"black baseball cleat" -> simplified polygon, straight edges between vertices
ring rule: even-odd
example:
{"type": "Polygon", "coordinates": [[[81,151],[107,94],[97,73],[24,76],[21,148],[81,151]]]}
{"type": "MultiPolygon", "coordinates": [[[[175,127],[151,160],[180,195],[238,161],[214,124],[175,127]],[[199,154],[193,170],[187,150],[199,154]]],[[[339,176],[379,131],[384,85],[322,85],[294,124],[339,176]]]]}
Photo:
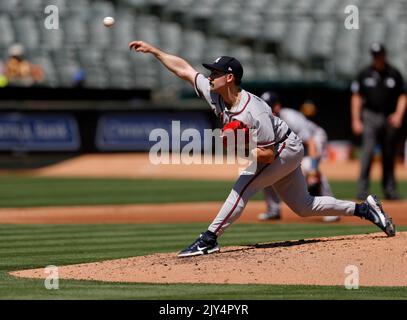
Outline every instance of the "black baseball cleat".
{"type": "Polygon", "coordinates": [[[384,198],[387,200],[399,200],[401,199],[398,193],[394,191],[390,192],[385,192],[384,194],[384,198]]]}
{"type": "Polygon", "coordinates": [[[212,233],[207,232],[201,234],[199,238],[195,240],[192,244],[178,254],[178,257],[188,257],[208,254],[218,252],[220,249],[216,240],[216,236],[212,233]]]}
{"type": "Polygon", "coordinates": [[[396,236],[396,229],[393,223],[391,218],[385,213],[382,207],[380,200],[374,195],[369,195],[362,205],[366,205],[364,209],[362,209],[362,215],[360,216],[372,222],[382,230],[390,237],[396,236]]]}
{"type": "Polygon", "coordinates": [[[367,192],[363,191],[359,191],[356,196],[356,199],[359,200],[365,200],[367,198],[369,194],[367,192]]]}

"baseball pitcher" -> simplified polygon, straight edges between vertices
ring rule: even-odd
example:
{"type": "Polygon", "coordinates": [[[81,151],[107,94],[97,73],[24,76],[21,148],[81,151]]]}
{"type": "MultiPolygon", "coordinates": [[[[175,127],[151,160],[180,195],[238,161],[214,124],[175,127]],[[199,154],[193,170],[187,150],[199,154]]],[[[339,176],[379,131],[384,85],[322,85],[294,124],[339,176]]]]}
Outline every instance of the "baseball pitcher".
{"type": "Polygon", "coordinates": [[[175,75],[188,82],[195,88],[197,95],[206,101],[225,126],[232,121],[240,121],[243,126],[255,131],[257,136],[257,146],[250,151],[256,163],[246,170],[254,174],[240,174],[228,197],[215,218],[206,231],[201,234],[193,243],[178,254],[179,258],[213,253],[220,251],[217,239],[242,213],[249,199],[260,190],[272,185],[280,197],[294,212],[303,217],[312,216],[352,216],[356,216],[367,219],[379,227],[389,236],[395,236],[395,227],[391,219],[383,210],[379,200],[374,195],[369,195],[363,203],[357,204],[353,202],[340,200],[328,196],[314,197],[308,193],[306,181],[300,167],[304,152],[302,141],[288,126],[282,119],[273,116],[271,109],[262,99],[241,88],[241,82],[243,75],[243,67],[235,57],[221,56],[212,63],[202,65],[211,72],[208,78],[196,71],[188,62],[181,58],[165,52],[143,41],[134,41],[129,44],[130,48],[138,52],[151,54],[175,75]]]}

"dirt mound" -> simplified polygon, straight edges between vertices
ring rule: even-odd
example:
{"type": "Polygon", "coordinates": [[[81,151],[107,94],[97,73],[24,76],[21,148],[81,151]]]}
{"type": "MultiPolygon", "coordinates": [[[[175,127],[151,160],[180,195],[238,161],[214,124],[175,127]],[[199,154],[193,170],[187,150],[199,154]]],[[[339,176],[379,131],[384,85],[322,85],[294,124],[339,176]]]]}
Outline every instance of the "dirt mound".
{"type": "MultiPolygon", "coordinates": [[[[346,268],[350,266],[355,266],[359,269],[359,286],[407,286],[407,232],[403,232],[392,238],[386,237],[383,233],[290,241],[222,248],[220,253],[204,256],[180,259],[176,257],[176,253],[158,254],[99,262],[65,266],[59,267],[59,279],[94,280],[116,282],[173,283],[279,284],[330,285],[343,286],[349,274],[346,268]]],[[[33,278],[45,278],[44,268],[11,272],[13,276],[33,278]]]]}
{"type": "MultiPolygon", "coordinates": [[[[38,169],[16,170],[0,170],[0,174],[13,174],[17,173],[33,176],[64,177],[107,177],[173,179],[193,179],[216,180],[235,180],[238,175],[240,169],[245,167],[238,164],[228,164],[225,158],[222,164],[165,164],[155,165],[150,161],[148,153],[119,153],[117,154],[86,154],[38,169]]],[[[342,180],[353,180],[357,177],[359,170],[359,161],[354,160],[343,162],[323,161],[321,164],[321,170],[329,179],[342,180]]],[[[403,180],[407,180],[407,172],[406,168],[402,162],[397,162],[395,167],[396,177],[403,180]]],[[[374,161],[371,170],[371,179],[377,180],[381,178],[381,165],[379,161],[374,161]]]]}
{"type": "MultiPolygon", "coordinates": [[[[121,223],[165,223],[204,222],[209,223],[215,216],[223,202],[201,202],[197,203],[177,203],[155,204],[121,205],[80,206],[58,207],[14,208],[0,208],[0,224],[82,224],[121,223]]],[[[304,218],[297,215],[283,203],[281,207],[282,213],[282,219],[278,221],[259,222],[257,215],[266,209],[264,201],[250,201],[242,215],[236,223],[270,223],[274,224],[297,223],[322,223],[322,217],[310,217],[304,218]]],[[[396,226],[407,225],[407,216],[405,213],[407,209],[407,201],[383,201],[384,207],[393,219],[396,226]]],[[[354,217],[344,217],[338,222],[332,224],[355,225],[367,225],[372,226],[371,222],[354,217]]]]}

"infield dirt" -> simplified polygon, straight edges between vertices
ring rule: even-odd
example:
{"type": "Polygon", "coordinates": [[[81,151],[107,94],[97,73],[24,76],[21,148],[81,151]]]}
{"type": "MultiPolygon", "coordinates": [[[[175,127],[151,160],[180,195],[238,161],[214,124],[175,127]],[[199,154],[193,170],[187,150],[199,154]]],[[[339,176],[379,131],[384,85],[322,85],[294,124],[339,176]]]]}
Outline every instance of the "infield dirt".
{"type": "MultiPolygon", "coordinates": [[[[407,232],[403,232],[390,239],[382,233],[289,241],[223,248],[220,253],[190,258],[177,258],[176,253],[158,254],[99,262],[73,265],[59,267],[59,279],[93,280],[115,282],[170,283],[262,284],[293,284],[316,285],[333,285],[344,286],[346,277],[359,275],[359,286],[407,286],[407,232]]],[[[38,278],[45,278],[44,268],[11,272],[10,274],[17,277],[38,278]]]]}
{"type": "MultiPolygon", "coordinates": [[[[176,253],[160,254],[83,264],[64,266],[59,267],[59,275],[61,279],[93,280],[115,282],[174,283],[296,284],[315,285],[336,285],[343,286],[348,275],[345,271],[347,266],[357,266],[359,274],[361,286],[407,286],[407,233],[403,232],[392,238],[387,238],[383,233],[302,240],[235,247],[224,247],[219,254],[183,259],[176,258],[176,253]]],[[[155,205],[94,206],[47,208],[5,208],[0,210],[0,223],[135,223],[211,221],[221,204],[214,202],[210,203],[159,204],[155,205]]],[[[182,171],[179,166],[152,166],[145,155],[88,155],[42,169],[20,171],[15,173],[33,176],[65,176],[155,178],[231,179],[237,175],[237,167],[226,170],[224,166],[183,166],[182,171]]],[[[323,170],[330,179],[353,179],[357,174],[358,166],[357,162],[328,164],[323,170]]],[[[405,201],[383,203],[397,225],[406,225],[405,201]]],[[[239,222],[257,222],[257,214],[263,210],[265,206],[263,202],[250,202],[239,222]]],[[[304,219],[296,216],[284,205],[282,223],[291,222],[312,222],[321,221],[319,217],[304,219]]],[[[33,278],[45,278],[44,268],[10,272],[13,276],[33,278]]],[[[371,225],[367,221],[351,218],[344,218],[338,223],[371,225]]],[[[406,179],[407,170],[399,164],[396,169],[398,178],[406,179]]],[[[372,177],[377,179],[379,168],[374,165],[372,177]]]]}

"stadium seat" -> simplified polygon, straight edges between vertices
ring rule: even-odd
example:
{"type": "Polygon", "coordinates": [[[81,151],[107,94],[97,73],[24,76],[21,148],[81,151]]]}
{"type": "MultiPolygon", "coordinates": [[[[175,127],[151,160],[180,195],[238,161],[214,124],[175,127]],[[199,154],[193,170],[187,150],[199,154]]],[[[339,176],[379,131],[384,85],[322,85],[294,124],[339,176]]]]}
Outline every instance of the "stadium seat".
{"type": "Polygon", "coordinates": [[[58,14],[60,17],[64,17],[70,13],[68,9],[69,8],[67,3],[75,2],[75,0],[43,0],[41,14],[44,15],[44,10],[46,6],[53,5],[57,7],[58,9],[58,14]]]}
{"type": "Polygon", "coordinates": [[[20,9],[23,14],[29,14],[33,16],[43,16],[44,14],[44,9],[45,7],[42,0],[30,0],[28,1],[20,1],[20,9]]]}
{"type": "Polygon", "coordinates": [[[334,47],[334,43],[336,34],[336,30],[337,26],[335,21],[319,21],[314,24],[313,30],[311,31],[312,35],[310,38],[310,57],[319,57],[327,59],[332,55],[334,47]]]}
{"type": "Polygon", "coordinates": [[[361,69],[361,65],[359,64],[358,57],[357,55],[343,54],[337,53],[334,59],[334,63],[335,75],[339,78],[350,80],[354,78],[357,72],[361,69]]]}
{"type": "Polygon", "coordinates": [[[194,61],[202,61],[203,59],[204,52],[206,49],[206,38],[203,32],[197,31],[187,30],[184,31],[182,39],[183,39],[182,47],[184,51],[183,54],[184,58],[192,63],[194,61]]]}
{"type": "Polygon", "coordinates": [[[302,18],[291,22],[286,33],[283,41],[282,48],[286,56],[301,62],[305,62],[309,56],[309,40],[311,33],[313,24],[312,20],[306,18],[302,18]]]}
{"type": "Polygon", "coordinates": [[[244,13],[241,15],[239,23],[244,26],[240,31],[238,34],[239,38],[247,39],[253,39],[257,40],[258,36],[261,34],[262,30],[261,28],[262,26],[261,22],[262,22],[261,16],[259,13],[251,12],[247,12],[249,13],[244,13]]]}
{"type": "Polygon", "coordinates": [[[84,86],[90,88],[96,88],[101,89],[108,88],[109,86],[109,79],[107,71],[103,68],[93,67],[89,67],[87,66],[84,68],[85,72],[85,77],[84,86]]]}
{"type": "Polygon", "coordinates": [[[60,28],[56,30],[53,29],[51,30],[44,28],[41,25],[41,20],[39,23],[40,37],[41,47],[45,48],[48,50],[56,50],[61,49],[64,44],[64,32],[63,28],[60,28]]]}
{"type": "Polygon", "coordinates": [[[43,85],[54,87],[58,86],[58,79],[56,73],[54,64],[50,56],[47,52],[43,52],[40,54],[36,53],[31,56],[30,59],[31,62],[37,65],[40,65],[44,73],[44,77],[45,79],[43,85]]]}
{"type": "Polygon", "coordinates": [[[61,87],[72,87],[74,84],[75,77],[77,74],[81,69],[79,65],[75,63],[71,62],[63,65],[59,65],[56,67],[57,73],[59,77],[59,83],[61,87]]]}
{"type": "Polygon", "coordinates": [[[113,29],[107,28],[102,24],[102,19],[104,18],[99,18],[97,19],[93,19],[89,21],[89,45],[100,48],[100,49],[107,48],[111,45],[111,37],[113,33],[113,29]]]}
{"type": "Polygon", "coordinates": [[[29,49],[33,49],[38,47],[40,40],[38,28],[35,20],[33,16],[28,15],[24,15],[14,20],[15,32],[17,41],[24,45],[25,48],[29,49]]]}
{"type": "Polygon", "coordinates": [[[116,15],[118,22],[114,27],[109,30],[111,43],[112,47],[117,49],[128,50],[128,45],[131,41],[135,40],[134,29],[135,31],[135,26],[134,17],[129,13],[121,12],[116,15]]]}
{"type": "Polygon", "coordinates": [[[0,13],[5,13],[14,14],[19,13],[19,0],[8,0],[6,1],[0,1],[0,13]]]}
{"type": "MultiPolygon", "coordinates": [[[[222,55],[233,55],[239,58],[245,66],[245,80],[278,79],[298,80],[302,76],[305,80],[338,79],[353,79],[356,69],[371,60],[368,51],[371,41],[385,42],[390,56],[405,74],[407,66],[404,56],[407,49],[407,2],[403,0],[325,0],[321,2],[316,0],[91,0],[0,0],[0,59],[5,57],[11,44],[20,41],[29,52],[38,52],[41,47],[47,54],[37,57],[43,62],[51,84],[73,85],[72,74],[85,67],[91,70],[85,86],[95,85],[99,87],[111,86],[125,88],[137,86],[157,88],[168,83],[170,75],[152,56],[129,53],[128,43],[133,40],[140,39],[153,44],[171,53],[180,55],[206,74],[201,65],[203,61],[210,62],[222,55]],[[44,8],[48,5],[55,5],[59,8],[60,30],[48,30],[44,28],[44,8]],[[359,30],[348,30],[343,27],[346,15],[344,11],[347,4],[359,7],[359,30]],[[117,23],[111,28],[104,27],[101,20],[106,16],[114,16],[117,23]],[[104,66],[107,70],[100,81],[96,79],[98,74],[95,70],[104,66]]],[[[175,87],[183,86],[177,80],[175,87]]]]}
{"type": "Polygon", "coordinates": [[[297,63],[288,61],[285,61],[280,63],[279,68],[280,66],[280,78],[281,80],[290,81],[303,81],[304,77],[303,71],[302,69],[297,63]]]}
{"type": "Polygon", "coordinates": [[[290,7],[292,6],[293,0],[274,0],[268,3],[270,4],[265,8],[264,8],[263,12],[265,12],[266,20],[267,21],[269,21],[275,18],[287,17],[290,11],[290,7]]]}
{"type": "Polygon", "coordinates": [[[276,18],[272,18],[274,19],[267,19],[263,25],[262,30],[262,34],[260,35],[260,39],[267,42],[277,43],[281,43],[288,27],[289,23],[284,19],[276,18]]]}
{"type": "Polygon", "coordinates": [[[158,36],[160,40],[161,48],[166,51],[170,52],[174,54],[179,54],[183,48],[182,45],[182,30],[179,24],[175,23],[167,23],[163,22],[159,27],[157,31],[158,32],[158,36]]]}
{"type": "Polygon", "coordinates": [[[361,52],[368,52],[370,47],[371,43],[376,42],[384,43],[386,34],[386,22],[383,20],[376,18],[368,19],[362,22],[363,34],[361,52]]]}
{"type": "Polygon", "coordinates": [[[9,16],[5,14],[1,14],[0,17],[0,30],[2,30],[0,33],[0,48],[2,48],[6,51],[10,45],[12,45],[15,41],[15,37],[14,30],[12,26],[11,20],[9,16]]]}
{"type": "Polygon", "coordinates": [[[324,1],[318,2],[318,5],[314,6],[313,12],[313,16],[314,16],[316,20],[326,19],[330,19],[330,20],[334,19],[336,11],[337,6],[338,8],[339,1],[337,0],[326,0],[324,1]]]}
{"type": "Polygon", "coordinates": [[[402,15],[406,8],[404,7],[403,9],[403,3],[401,2],[393,1],[391,2],[386,4],[386,5],[383,9],[383,16],[384,20],[390,23],[397,22],[401,22],[402,20],[402,15]]]}
{"type": "Polygon", "coordinates": [[[290,14],[291,16],[296,17],[309,15],[313,14],[315,7],[318,6],[320,1],[312,0],[298,0],[294,2],[293,2],[291,7],[290,14]]]}
{"type": "Polygon", "coordinates": [[[125,4],[131,5],[132,6],[136,8],[140,8],[146,6],[149,2],[149,0],[122,0],[121,2],[125,4]]]}
{"type": "Polygon", "coordinates": [[[88,9],[90,6],[90,1],[88,0],[66,0],[66,8],[69,13],[71,17],[80,18],[86,18],[88,14],[88,9]]]}
{"type": "Polygon", "coordinates": [[[387,51],[388,49],[389,54],[396,55],[406,54],[405,53],[407,49],[407,22],[394,21],[387,24],[386,33],[386,42],[385,40],[387,51]]]}
{"type": "Polygon", "coordinates": [[[88,46],[85,50],[81,49],[78,49],[78,55],[79,61],[82,67],[101,68],[103,67],[103,51],[99,49],[101,48],[96,47],[92,47],[88,46]]]}
{"type": "Polygon", "coordinates": [[[85,45],[88,41],[88,30],[86,21],[82,18],[78,17],[69,17],[62,19],[61,24],[63,29],[65,33],[65,42],[69,45],[74,45],[78,46],[85,45]]]}
{"type": "Polygon", "coordinates": [[[228,41],[222,38],[218,37],[209,37],[207,43],[207,49],[204,56],[204,60],[207,61],[212,61],[218,57],[223,55],[227,55],[224,53],[228,52],[228,41]]]}
{"type": "Polygon", "coordinates": [[[279,69],[277,64],[277,60],[275,56],[271,54],[263,53],[255,53],[253,57],[254,59],[254,64],[256,69],[256,73],[260,81],[261,80],[267,81],[279,79],[280,74],[279,73],[279,69]]]}

